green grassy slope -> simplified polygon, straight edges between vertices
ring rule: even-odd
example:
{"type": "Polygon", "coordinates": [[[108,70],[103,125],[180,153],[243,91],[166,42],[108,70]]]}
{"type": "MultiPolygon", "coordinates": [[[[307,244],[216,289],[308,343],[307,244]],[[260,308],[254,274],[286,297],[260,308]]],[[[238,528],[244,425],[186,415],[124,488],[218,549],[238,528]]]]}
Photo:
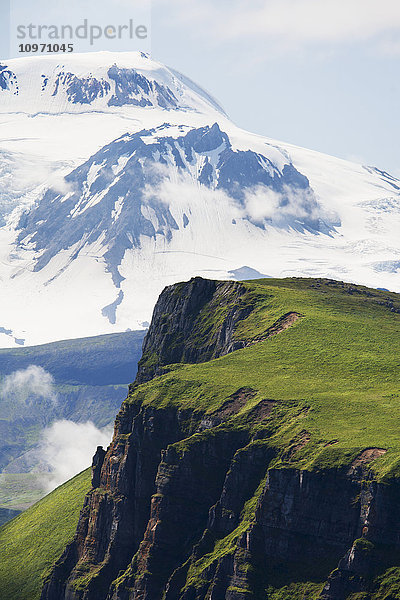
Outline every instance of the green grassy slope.
{"type": "Polygon", "coordinates": [[[0,528],[0,600],[37,600],[40,596],[42,576],[60,555],[69,541],[73,538],[84,497],[90,486],[90,469],[88,469],[54,491],[25,512],[0,528]]]}
{"type": "Polygon", "coordinates": [[[46,488],[50,479],[49,473],[19,473],[3,474],[0,475],[0,511],[9,510],[14,510],[23,511],[46,495],[46,488]]]}
{"type": "MultiPolygon", "coordinates": [[[[242,340],[259,339],[268,327],[287,312],[297,312],[302,316],[293,326],[275,336],[223,357],[203,364],[174,366],[169,373],[138,388],[129,399],[134,402],[140,397],[147,403],[158,405],[177,404],[214,411],[238,388],[248,386],[258,391],[256,397],[245,406],[247,410],[265,398],[277,401],[275,414],[294,404],[304,407],[300,427],[311,435],[310,452],[305,452],[301,466],[310,468],[349,461],[354,453],[371,446],[388,449],[387,454],[376,461],[376,469],[380,474],[400,472],[400,327],[400,299],[399,295],[320,280],[295,279],[279,280],[267,279],[247,283],[249,298],[257,307],[237,329],[236,338],[242,340]]],[[[289,440],[282,434],[274,442],[285,444],[289,440]]],[[[204,315],[204,321],[210,320],[210,315],[204,315]]]]}

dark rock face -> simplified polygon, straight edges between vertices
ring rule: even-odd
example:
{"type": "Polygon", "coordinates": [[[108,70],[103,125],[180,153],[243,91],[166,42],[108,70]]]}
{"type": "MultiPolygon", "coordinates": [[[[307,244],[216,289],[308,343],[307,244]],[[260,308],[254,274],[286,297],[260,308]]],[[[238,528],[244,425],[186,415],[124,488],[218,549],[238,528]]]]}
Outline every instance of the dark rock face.
{"type": "MultiPolygon", "coordinates": [[[[78,77],[73,73],[61,71],[57,76],[55,80],[52,96],[56,96],[62,88],[66,93],[68,102],[75,104],[90,104],[97,99],[107,95],[109,92],[111,87],[109,83],[103,79],[99,80],[93,77],[81,78],[78,77]]],[[[46,88],[48,81],[44,79],[42,91],[46,88]]]]}
{"type": "Polygon", "coordinates": [[[91,483],[93,488],[99,487],[100,483],[101,470],[103,465],[106,453],[102,447],[98,446],[92,462],[92,478],[91,483]]]}
{"type": "Polygon", "coordinates": [[[382,569],[398,564],[400,552],[400,514],[398,508],[400,504],[400,486],[398,480],[394,480],[384,484],[373,481],[365,482],[361,489],[360,500],[360,527],[358,531],[358,537],[344,556],[340,561],[338,567],[330,576],[320,596],[320,600],[345,600],[350,594],[363,592],[367,593],[371,591],[371,581],[382,569]]]}
{"type": "MultiPolygon", "coordinates": [[[[191,557],[194,547],[198,544],[198,553],[207,546],[207,536],[214,540],[217,533],[234,529],[245,501],[252,495],[261,471],[264,475],[268,462],[264,451],[255,447],[252,452],[246,448],[249,441],[247,431],[220,427],[204,431],[188,439],[184,439],[198,429],[199,421],[182,412],[157,410],[124,405],[117,419],[114,439],[106,455],[97,487],[88,494],[81,514],[75,539],[57,563],[42,593],[42,599],[97,600],[108,598],[161,598],[164,590],[171,587],[171,575],[191,557]],[[94,569],[97,575],[85,583],[85,574],[94,569]],[[115,581],[121,571],[126,571],[122,581],[115,581]],[[240,465],[248,465],[247,472],[243,472],[240,465]],[[169,445],[184,438],[183,444],[169,445]]],[[[97,452],[94,464],[99,464],[97,452]]],[[[94,477],[99,475],[95,466],[94,477]]]]}
{"type": "Polygon", "coordinates": [[[181,360],[199,362],[232,350],[235,327],[253,308],[246,300],[245,286],[239,283],[196,280],[167,288],[160,298],[144,347],[143,361],[139,367],[133,400],[124,403],[116,420],[114,438],[106,454],[98,448],[93,463],[93,488],[86,497],[75,538],[55,565],[43,588],[41,600],[266,600],[268,585],[274,585],[278,573],[281,586],[290,583],[294,568],[303,578],[326,582],[321,588],[320,600],[346,600],[352,593],[369,592],[372,577],[383,567],[387,568],[400,553],[400,486],[398,480],[382,483],[375,482],[367,463],[385,450],[371,447],[359,454],[350,468],[304,471],[274,462],[281,450],[271,445],[267,434],[248,426],[251,419],[268,421],[274,402],[264,398],[238,422],[237,413],[257,395],[251,387],[241,387],[210,415],[199,410],[146,405],[146,386],[137,389],[137,385],[159,375],[167,364],[181,360]],[[213,311],[213,301],[220,309],[220,320],[209,330],[205,328],[194,344],[191,335],[213,311]]]}
{"type": "MultiPolygon", "coordinates": [[[[172,573],[190,558],[193,545],[200,539],[207,524],[209,508],[219,499],[226,474],[235,452],[246,440],[243,432],[232,432],[221,430],[214,436],[200,436],[189,448],[179,455],[173,447],[163,452],[156,479],[156,495],[152,497],[150,516],[140,549],[135,577],[133,597],[138,598],[142,597],[155,598],[161,597],[172,573]]],[[[117,591],[115,598],[120,597],[117,591]]]]}
{"type": "Polygon", "coordinates": [[[136,383],[140,384],[162,373],[164,366],[181,362],[190,363],[203,362],[223,355],[244,346],[244,343],[233,341],[233,334],[239,322],[248,317],[254,307],[245,300],[246,288],[242,284],[234,282],[219,282],[196,277],[186,284],[167,287],[160,296],[155,308],[149,330],[144,341],[142,358],[139,362],[136,383]],[[202,319],[204,312],[210,313],[221,308],[226,309],[220,322],[211,321],[205,324],[202,319]]]}
{"type": "Polygon", "coordinates": [[[173,92],[166,86],[160,84],[156,81],[151,81],[139,73],[134,69],[120,68],[115,65],[108,70],[108,75],[115,85],[114,93],[108,102],[108,106],[118,106],[131,105],[144,107],[147,106],[158,106],[165,109],[176,109],[179,103],[173,92]]]}
{"type": "MultiPolygon", "coordinates": [[[[283,577],[290,566],[299,564],[304,575],[315,570],[315,562],[320,562],[325,569],[332,569],[353,539],[359,527],[359,507],[354,502],[359,485],[336,471],[316,474],[289,469],[269,469],[263,491],[259,499],[254,519],[247,531],[239,537],[234,552],[213,563],[205,575],[204,587],[196,591],[190,586],[181,594],[167,596],[168,600],[217,599],[241,600],[251,597],[267,598],[265,590],[269,582],[269,576],[274,570],[282,573],[283,577]],[[257,596],[258,592],[266,595],[257,596]],[[251,565],[251,570],[245,567],[251,565]]],[[[233,501],[241,487],[240,481],[236,481],[229,494],[224,490],[225,500],[233,501]]],[[[217,537],[229,534],[229,529],[224,528],[217,537]]],[[[240,469],[241,477],[249,470],[243,465],[240,469]]],[[[261,461],[265,469],[269,459],[264,456],[261,461]]],[[[254,455],[251,449],[249,456],[254,469],[254,455]]],[[[192,559],[197,560],[202,556],[194,553],[192,559]]],[[[232,530],[238,524],[232,521],[232,530]]],[[[210,521],[211,529],[216,522],[210,521]]]]}
{"type": "Polygon", "coordinates": [[[124,405],[116,420],[115,436],[105,458],[98,482],[99,487],[95,488],[88,494],[80,518],[74,542],[68,547],[54,568],[52,575],[43,592],[42,598],[91,598],[99,600],[106,597],[108,588],[121,569],[125,570],[138,548],[144,534],[149,517],[151,497],[155,490],[155,480],[160,459],[161,450],[183,436],[179,420],[181,415],[167,412],[124,405]],[[87,589],[80,589],[79,580],[86,572],[82,565],[95,565],[99,568],[96,578],[92,579],[87,589]]]}
{"type": "Polygon", "coordinates": [[[18,95],[19,90],[18,85],[17,77],[14,72],[9,69],[6,65],[0,64],[0,90],[12,90],[15,95],[18,95]]]}
{"type": "MultiPolygon", "coordinates": [[[[80,77],[61,68],[56,74],[51,92],[52,96],[56,96],[61,92],[65,92],[67,100],[70,104],[90,105],[100,98],[108,98],[107,105],[111,107],[116,106],[132,105],[142,107],[153,106],[171,110],[178,108],[179,103],[172,90],[166,86],[147,78],[134,69],[120,68],[114,64],[107,72],[109,80],[103,78],[99,79],[93,76],[80,77]]],[[[0,88],[7,89],[9,81],[14,74],[0,65],[0,88]]],[[[49,78],[43,75],[42,92],[49,86],[49,78]]]]}

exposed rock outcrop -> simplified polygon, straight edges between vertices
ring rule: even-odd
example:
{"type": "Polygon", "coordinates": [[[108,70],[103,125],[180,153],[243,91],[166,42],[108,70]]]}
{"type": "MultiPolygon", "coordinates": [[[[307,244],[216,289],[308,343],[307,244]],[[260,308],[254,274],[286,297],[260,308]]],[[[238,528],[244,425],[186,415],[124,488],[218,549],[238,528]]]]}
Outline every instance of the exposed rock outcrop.
{"type": "MultiPolygon", "coordinates": [[[[320,600],[346,600],[350,594],[361,593],[367,593],[363,600],[368,600],[372,588],[371,581],[384,569],[399,563],[400,553],[400,482],[395,479],[381,484],[373,480],[362,482],[359,499],[360,511],[359,526],[357,532],[358,536],[339,563],[337,568],[330,576],[320,596],[320,600]]],[[[389,595],[384,597],[389,599],[393,597],[389,595]]]]}
{"type": "Polygon", "coordinates": [[[233,335],[239,322],[248,317],[254,307],[247,295],[245,286],[238,282],[219,282],[196,277],[185,283],[167,287],[161,294],[154,310],[152,321],[143,345],[143,355],[139,363],[136,384],[142,383],[162,374],[165,366],[181,362],[190,363],[204,362],[245,346],[245,342],[233,340],[233,335]]]}

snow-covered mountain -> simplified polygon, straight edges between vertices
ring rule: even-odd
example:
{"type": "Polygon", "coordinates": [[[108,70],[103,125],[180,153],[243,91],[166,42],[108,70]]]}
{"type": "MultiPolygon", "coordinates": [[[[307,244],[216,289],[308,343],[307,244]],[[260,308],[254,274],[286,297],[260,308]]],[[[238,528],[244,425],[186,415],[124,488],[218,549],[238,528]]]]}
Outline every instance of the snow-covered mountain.
{"type": "Polygon", "coordinates": [[[0,345],[28,344],[146,327],[159,292],[165,285],[197,274],[215,278],[250,278],[261,274],[273,276],[327,276],[399,291],[400,249],[400,181],[375,168],[365,167],[254,135],[235,127],[215,100],[188,79],[141,53],[102,53],[17,59],[0,63],[0,277],[3,288],[0,300],[0,345]]]}
{"type": "Polygon", "coordinates": [[[86,54],[49,55],[12,60],[0,64],[0,87],[2,94],[1,113],[21,111],[33,115],[39,113],[59,114],[65,112],[70,113],[93,112],[116,109],[126,106],[145,108],[158,108],[170,110],[187,110],[200,111],[210,106],[220,112],[224,111],[211,96],[202,90],[187,78],[150,59],[148,55],[143,53],[118,53],[101,52],[86,54]]]}

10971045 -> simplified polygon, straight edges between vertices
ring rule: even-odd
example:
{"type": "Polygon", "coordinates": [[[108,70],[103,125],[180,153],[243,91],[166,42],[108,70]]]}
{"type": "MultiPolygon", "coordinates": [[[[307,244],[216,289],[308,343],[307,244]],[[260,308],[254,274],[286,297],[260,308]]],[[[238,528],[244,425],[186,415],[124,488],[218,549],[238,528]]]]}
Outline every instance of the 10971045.
{"type": "Polygon", "coordinates": [[[34,44],[27,43],[19,45],[19,53],[70,53],[74,51],[74,46],[72,43],[66,44],[59,44],[43,43],[39,44],[35,43],[34,44]]]}

